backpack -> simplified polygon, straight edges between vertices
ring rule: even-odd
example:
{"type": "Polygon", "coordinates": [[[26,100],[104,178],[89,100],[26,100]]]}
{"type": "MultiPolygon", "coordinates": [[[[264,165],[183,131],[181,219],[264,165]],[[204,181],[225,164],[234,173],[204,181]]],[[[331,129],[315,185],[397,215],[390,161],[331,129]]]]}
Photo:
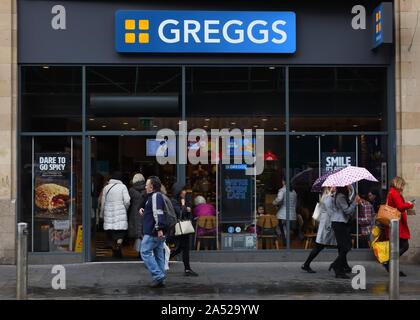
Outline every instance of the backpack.
{"type": "Polygon", "coordinates": [[[167,236],[173,236],[175,232],[175,223],[176,225],[178,219],[177,218],[175,210],[171,201],[165,194],[161,193],[162,197],[164,201],[164,221],[165,229],[167,236]]]}

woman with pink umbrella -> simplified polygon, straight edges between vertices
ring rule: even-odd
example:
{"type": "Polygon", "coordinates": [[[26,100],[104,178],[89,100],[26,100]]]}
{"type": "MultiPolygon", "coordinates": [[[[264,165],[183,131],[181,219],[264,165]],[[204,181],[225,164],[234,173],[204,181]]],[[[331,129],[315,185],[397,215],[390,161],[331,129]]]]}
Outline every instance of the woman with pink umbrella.
{"type": "Polygon", "coordinates": [[[363,180],[378,182],[376,178],[367,170],[365,168],[349,166],[329,176],[322,185],[324,187],[336,187],[337,189],[334,199],[333,214],[331,218],[331,223],[337,242],[338,252],[338,256],[335,261],[331,264],[329,270],[334,269],[337,278],[349,279],[345,272],[351,272],[351,270],[347,264],[347,254],[351,248],[351,235],[348,227],[348,223],[355,211],[356,207],[361,201],[360,197],[357,194],[354,200],[349,200],[349,190],[351,185],[356,182],[363,180]]]}

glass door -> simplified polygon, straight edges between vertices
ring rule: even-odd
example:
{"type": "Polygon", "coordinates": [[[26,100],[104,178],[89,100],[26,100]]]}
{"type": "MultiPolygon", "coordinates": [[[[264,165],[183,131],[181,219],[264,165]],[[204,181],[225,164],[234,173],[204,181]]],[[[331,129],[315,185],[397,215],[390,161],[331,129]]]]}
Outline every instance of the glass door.
{"type": "MultiPolygon", "coordinates": [[[[296,206],[297,218],[297,231],[295,237],[291,231],[291,239],[290,237],[291,248],[302,248],[309,249],[315,240],[317,225],[312,218],[313,211],[319,199],[319,194],[311,192],[311,186],[319,176],[333,170],[351,165],[354,166],[359,166],[359,136],[345,135],[327,135],[313,136],[297,135],[291,137],[291,149],[290,153],[291,173],[291,177],[290,181],[291,187],[297,194],[297,202],[296,206]]],[[[359,227],[359,209],[358,207],[351,223],[351,232],[353,240],[353,247],[358,248],[361,237],[359,227]]],[[[353,184],[353,193],[359,193],[359,183],[353,184]]],[[[294,229],[293,222],[290,229],[294,229]]]]}
{"type": "MultiPolygon", "coordinates": [[[[171,189],[177,177],[177,166],[172,164],[160,165],[156,159],[156,152],[160,145],[154,136],[119,136],[95,136],[90,138],[90,164],[91,168],[90,177],[91,200],[90,204],[91,234],[91,249],[95,260],[113,260],[117,258],[121,259],[113,250],[115,246],[115,233],[107,225],[103,210],[105,197],[102,192],[104,188],[112,179],[122,181],[130,195],[143,189],[140,182],[133,184],[133,177],[140,172],[146,180],[148,176],[158,176],[167,194],[171,197],[171,189]]],[[[123,230],[122,259],[135,259],[139,256],[136,248],[137,232],[134,224],[130,223],[135,219],[136,211],[130,206],[127,211],[128,230],[123,230]]],[[[169,146],[168,153],[176,152],[174,147],[169,146]]]]}

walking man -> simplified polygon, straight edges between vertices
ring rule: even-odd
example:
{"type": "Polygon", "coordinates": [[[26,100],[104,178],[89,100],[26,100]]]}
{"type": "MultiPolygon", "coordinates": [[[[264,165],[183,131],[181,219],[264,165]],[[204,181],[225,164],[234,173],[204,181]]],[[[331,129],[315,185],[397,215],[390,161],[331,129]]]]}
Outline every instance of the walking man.
{"type": "Polygon", "coordinates": [[[156,288],[164,287],[164,281],[166,277],[165,272],[165,266],[164,243],[165,239],[164,234],[164,202],[161,192],[161,183],[158,177],[152,176],[146,180],[145,188],[147,193],[147,199],[144,210],[142,207],[139,211],[143,216],[143,230],[144,236],[141,245],[141,255],[147,269],[151,272],[153,281],[149,287],[156,288]]]}

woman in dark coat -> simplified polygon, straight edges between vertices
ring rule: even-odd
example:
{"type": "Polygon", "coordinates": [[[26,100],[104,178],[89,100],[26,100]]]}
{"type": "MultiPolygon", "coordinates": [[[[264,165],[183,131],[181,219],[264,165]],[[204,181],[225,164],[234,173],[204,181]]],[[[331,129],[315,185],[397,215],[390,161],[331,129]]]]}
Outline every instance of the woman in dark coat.
{"type": "MultiPolygon", "coordinates": [[[[187,193],[185,188],[179,184],[175,183],[172,188],[172,203],[178,218],[182,220],[192,220],[192,209],[191,211],[192,204],[187,202],[186,195],[187,193]]],[[[176,238],[178,245],[176,250],[171,253],[171,257],[175,256],[182,252],[183,254],[183,259],[185,274],[185,276],[198,276],[198,274],[192,270],[189,263],[190,243],[190,233],[185,235],[177,236],[176,238]]]]}
{"type": "MultiPolygon", "coordinates": [[[[145,177],[139,173],[134,175],[132,182],[132,186],[129,190],[129,193],[131,200],[129,211],[129,221],[128,232],[129,238],[136,239],[136,247],[143,237],[143,217],[139,213],[139,208],[144,208],[147,198],[147,194],[145,188],[145,177]]],[[[139,252],[140,259],[141,257],[139,252]]]]}

